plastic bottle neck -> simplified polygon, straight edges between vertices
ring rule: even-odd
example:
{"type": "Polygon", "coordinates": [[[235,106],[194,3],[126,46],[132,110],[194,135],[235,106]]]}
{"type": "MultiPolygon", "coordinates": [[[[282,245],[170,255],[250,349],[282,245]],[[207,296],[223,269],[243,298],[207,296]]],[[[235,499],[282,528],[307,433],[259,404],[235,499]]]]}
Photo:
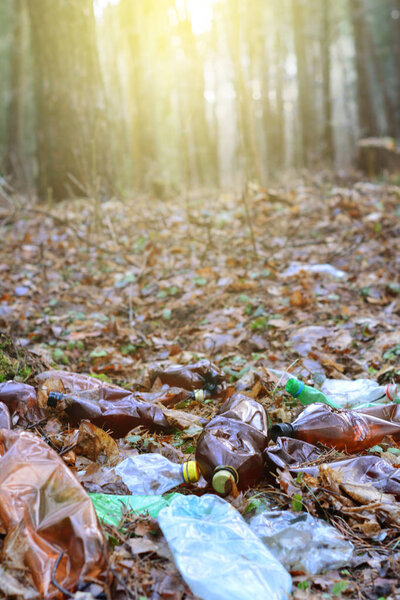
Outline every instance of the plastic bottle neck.
{"type": "Polygon", "coordinates": [[[271,427],[270,432],[270,437],[275,443],[279,437],[286,437],[293,438],[295,433],[294,427],[289,423],[279,423],[281,424],[276,424],[271,427]]]}

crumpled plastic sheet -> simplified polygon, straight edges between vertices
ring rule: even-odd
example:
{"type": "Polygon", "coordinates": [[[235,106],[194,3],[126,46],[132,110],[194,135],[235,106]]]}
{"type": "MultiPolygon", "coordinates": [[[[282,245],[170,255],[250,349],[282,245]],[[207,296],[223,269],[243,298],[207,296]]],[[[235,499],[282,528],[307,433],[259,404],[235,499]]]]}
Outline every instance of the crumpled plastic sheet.
{"type": "Polygon", "coordinates": [[[290,571],[298,571],[313,574],[320,573],[328,569],[340,568],[348,565],[353,553],[353,545],[348,541],[333,527],[327,523],[307,513],[294,513],[290,511],[267,510],[250,518],[249,525],[252,531],[258,536],[277,559],[290,571]]]}
{"type": "Polygon", "coordinates": [[[89,494],[95,508],[97,515],[101,521],[114,526],[118,526],[123,514],[123,510],[130,510],[139,515],[148,515],[153,518],[157,517],[161,509],[170,504],[171,501],[181,494],[175,493],[171,493],[162,495],[117,495],[97,493],[89,494]]]}
{"type": "Polygon", "coordinates": [[[59,557],[63,553],[55,574],[56,582],[67,590],[74,590],[86,580],[94,578],[107,584],[110,577],[107,570],[103,538],[92,502],[73,474],[58,455],[41,439],[26,431],[0,429],[0,528],[6,535],[0,554],[2,565],[22,565],[31,573],[33,582],[41,596],[47,599],[63,597],[52,583],[52,575],[59,557]]]}
{"type": "Polygon", "coordinates": [[[279,600],[287,600],[291,589],[291,577],[282,565],[263,544],[251,530],[239,513],[228,502],[216,496],[207,494],[199,497],[193,495],[176,497],[168,507],[161,510],[158,517],[159,524],[173,554],[177,566],[192,592],[204,600],[254,600],[258,599],[279,600]]]}
{"type": "Polygon", "coordinates": [[[164,493],[174,487],[183,483],[183,473],[181,464],[174,463],[165,457],[157,453],[150,453],[146,454],[139,454],[134,456],[130,456],[118,464],[114,470],[121,478],[132,494],[139,495],[159,495],[164,493]]]}
{"type": "MultiPolygon", "coordinates": [[[[400,469],[394,467],[382,458],[374,455],[365,455],[328,463],[330,470],[339,471],[342,481],[355,482],[361,484],[371,484],[379,491],[392,494],[400,500],[400,469]]],[[[299,440],[281,437],[275,446],[271,446],[264,451],[266,473],[276,472],[276,468],[283,469],[287,466],[291,474],[295,476],[300,472],[317,477],[322,464],[309,466],[309,463],[319,458],[322,452],[315,446],[299,440]]]]}

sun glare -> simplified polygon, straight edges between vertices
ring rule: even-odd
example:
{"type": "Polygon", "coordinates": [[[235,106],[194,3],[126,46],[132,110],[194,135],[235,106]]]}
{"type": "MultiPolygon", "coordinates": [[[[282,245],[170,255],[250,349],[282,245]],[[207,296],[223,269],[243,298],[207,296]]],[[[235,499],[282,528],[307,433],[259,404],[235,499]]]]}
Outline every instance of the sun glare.
{"type": "MultiPolygon", "coordinates": [[[[195,35],[200,35],[211,30],[213,14],[213,6],[217,0],[176,0],[175,5],[178,12],[183,14],[187,11],[190,17],[192,24],[192,30],[195,35]]],[[[94,0],[94,11],[97,18],[101,18],[105,9],[109,5],[113,5],[118,4],[120,0],[94,0]]],[[[173,10],[173,3],[171,0],[171,7],[173,10]]]]}

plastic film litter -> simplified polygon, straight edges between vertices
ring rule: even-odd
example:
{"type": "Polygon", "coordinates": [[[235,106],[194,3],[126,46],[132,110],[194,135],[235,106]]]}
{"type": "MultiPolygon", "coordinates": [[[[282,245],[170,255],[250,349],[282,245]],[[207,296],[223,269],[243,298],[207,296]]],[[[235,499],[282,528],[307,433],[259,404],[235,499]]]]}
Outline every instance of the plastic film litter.
{"type": "Polygon", "coordinates": [[[60,593],[51,583],[52,573],[60,553],[64,553],[57,569],[57,582],[67,590],[74,591],[78,584],[90,579],[107,582],[109,578],[104,556],[104,541],[93,506],[87,494],[60,457],[44,442],[29,432],[0,429],[0,522],[7,535],[0,553],[0,563],[22,559],[41,597],[50,598],[62,597],[60,593]]]}
{"type": "Polygon", "coordinates": [[[288,569],[292,571],[301,571],[312,574],[316,574],[329,569],[340,568],[348,565],[353,553],[353,547],[351,543],[345,540],[338,531],[327,523],[306,513],[295,513],[288,511],[265,511],[252,517],[249,521],[249,525],[253,532],[258,536],[277,559],[288,569]]]}
{"type": "Polygon", "coordinates": [[[263,544],[250,529],[241,516],[229,503],[217,496],[206,494],[201,497],[193,496],[181,496],[173,500],[170,505],[159,512],[158,521],[173,554],[177,566],[192,592],[204,600],[251,600],[268,598],[268,600],[287,600],[291,587],[291,578],[280,562],[267,550],[263,544]]]}

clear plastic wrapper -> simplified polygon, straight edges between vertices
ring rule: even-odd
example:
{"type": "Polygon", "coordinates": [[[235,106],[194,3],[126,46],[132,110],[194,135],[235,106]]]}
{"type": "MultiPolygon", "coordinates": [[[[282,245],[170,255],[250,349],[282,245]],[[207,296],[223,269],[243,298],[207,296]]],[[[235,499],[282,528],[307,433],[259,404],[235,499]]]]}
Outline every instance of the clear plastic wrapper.
{"type": "Polygon", "coordinates": [[[162,455],[154,453],[130,456],[115,467],[115,471],[121,478],[132,494],[139,495],[147,495],[162,494],[184,482],[198,481],[199,477],[199,473],[195,461],[187,461],[182,464],[174,463],[162,455]]]}
{"type": "Polygon", "coordinates": [[[0,552],[0,563],[11,566],[16,560],[16,567],[24,569],[31,574],[32,580],[41,597],[48,599],[63,597],[52,583],[53,576],[57,583],[69,591],[74,591],[86,581],[95,579],[101,582],[109,582],[109,575],[106,564],[104,542],[94,508],[87,494],[60,457],[41,439],[26,431],[0,429],[0,528],[7,534],[0,552]]]}
{"type": "Polygon", "coordinates": [[[251,530],[239,513],[228,502],[216,496],[207,494],[201,497],[193,496],[181,496],[173,500],[169,506],[161,510],[158,517],[159,524],[173,554],[177,566],[192,592],[204,600],[254,600],[258,599],[279,600],[288,600],[291,588],[291,577],[282,565],[251,530]]]}
{"type": "Polygon", "coordinates": [[[272,510],[262,512],[249,519],[249,525],[252,531],[257,535],[276,558],[290,571],[299,571],[314,574],[320,573],[328,569],[340,568],[348,565],[353,553],[353,545],[344,539],[337,530],[322,520],[305,513],[294,513],[290,511],[276,511],[272,510]]]}

